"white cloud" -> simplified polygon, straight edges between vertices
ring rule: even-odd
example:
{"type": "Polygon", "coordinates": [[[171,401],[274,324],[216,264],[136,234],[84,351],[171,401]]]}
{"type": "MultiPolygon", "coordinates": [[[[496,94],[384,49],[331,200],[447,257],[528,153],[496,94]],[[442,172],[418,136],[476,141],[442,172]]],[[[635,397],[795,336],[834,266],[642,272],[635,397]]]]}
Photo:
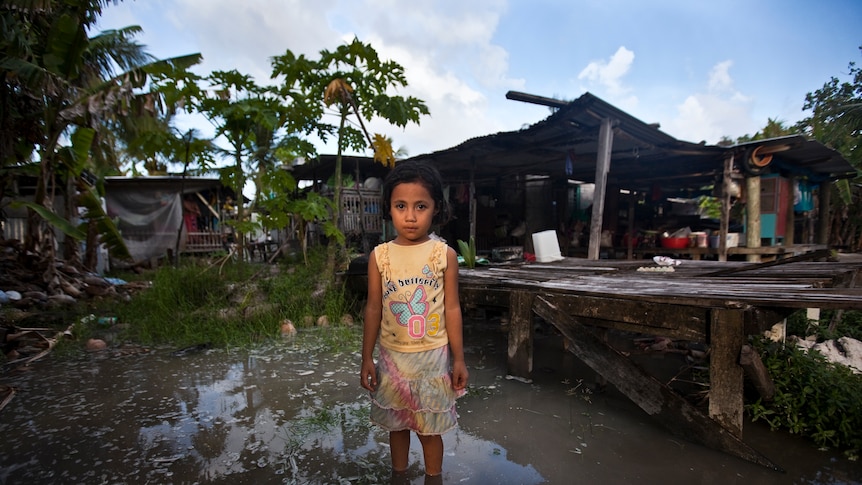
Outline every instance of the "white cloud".
{"type": "Polygon", "coordinates": [[[271,71],[270,57],[282,54],[288,49],[298,54],[315,55],[322,49],[336,47],[340,42],[340,36],[329,28],[325,13],[336,2],[332,0],[319,0],[313,3],[296,0],[245,0],[241,2],[230,0],[180,0],[166,3],[166,15],[170,17],[178,30],[194,36],[198,46],[205,59],[201,71],[236,69],[253,76],[261,83],[269,82],[271,71]]]}
{"type": "MultiPolygon", "coordinates": [[[[493,108],[494,102],[505,102],[503,96],[508,89],[523,89],[526,80],[509,76],[509,53],[494,41],[498,23],[507,10],[506,0],[477,0],[469,2],[454,0],[417,0],[410,2],[391,0],[361,0],[357,1],[321,0],[314,2],[295,0],[153,0],[149,2],[124,2],[107,10],[114,10],[114,20],[143,25],[146,42],[160,58],[197,51],[204,55],[204,62],[194,69],[198,74],[234,69],[252,76],[260,83],[270,83],[271,58],[288,50],[316,59],[321,49],[332,49],[357,37],[377,50],[381,58],[402,64],[409,86],[398,90],[399,94],[414,96],[427,102],[431,117],[421,117],[421,125],[410,124],[404,130],[378,121],[369,122],[371,129],[391,136],[397,146],[404,146],[413,155],[448,148],[470,138],[520,126],[525,120],[503,113],[507,108],[493,108]]],[[[321,144],[319,150],[329,149],[321,144]]]]}
{"type": "Polygon", "coordinates": [[[729,69],[734,63],[730,60],[726,60],[715,65],[711,70],[709,78],[708,87],[709,91],[714,93],[725,92],[733,92],[733,81],[729,73],[729,69]]]}
{"type": "Polygon", "coordinates": [[[162,3],[162,22],[166,18],[181,32],[194,39],[205,60],[197,70],[202,73],[217,69],[235,69],[253,76],[261,83],[267,83],[271,72],[270,57],[284,53],[286,49],[315,58],[321,49],[333,49],[356,36],[376,49],[382,58],[395,61],[404,67],[409,86],[398,93],[415,96],[425,101],[431,113],[431,117],[422,117],[420,126],[410,125],[404,130],[376,121],[371,123],[371,128],[392,137],[397,146],[404,145],[412,155],[447,148],[470,138],[498,131],[505,121],[488,114],[488,93],[501,93],[509,89],[522,89],[525,80],[508,78],[509,63],[508,52],[492,42],[499,20],[506,11],[506,2],[502,0],[453,1],[419,0],[407,3],[391,0],[369,0],[350,2],[323,0],[314,3],[298,0],[178,0],[162,3]]]}
{"type": "Polygon", "coordinates": [[[608,61],[594,61],[589,63],[578,75],[578,80],[586,80],[587,82],[598,86],[599,90],[607,92],[611,98],[625,97],[630,92],[630,88],[626,87],[622,81],[625,75],[629,72],[635,57],[634,53],[621,45],[608,61]]]}
{"type": "Polygon", "coordinates": [[[678,106],[675,116],[668,122],[663,124],[663,130],[679,139],[695,142],[705,141],[711,144],[717,143],[724,136],[735,138],[744,134],[752,134],[759,129],[752,116],[753,99],[736,89],[730,72],[733,62],[728,60],[716,64],[710,71],[706,87],[706,92],[691,94],[678,106]]]}

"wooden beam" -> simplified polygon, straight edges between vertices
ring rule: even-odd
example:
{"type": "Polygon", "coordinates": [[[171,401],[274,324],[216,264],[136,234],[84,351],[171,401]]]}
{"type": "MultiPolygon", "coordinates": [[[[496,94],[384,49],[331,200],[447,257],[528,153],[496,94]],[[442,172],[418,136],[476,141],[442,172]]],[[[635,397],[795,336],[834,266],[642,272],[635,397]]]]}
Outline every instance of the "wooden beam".
{"type": "Polygon", "coordinates": [[[206,200],[201,194],[200,192],[196,192],[197,197],[201,200],[201,201],[215,217],[216,219],[220,219],[220,217],[218,213],[206,200]]]}
{"type": "Polygon", "coordinates": [[[501,288],[487,287],[476,288],[460,285],[459,291],[462,305],[466,307],[473,307],[490,306],[508,308],[510,297],[510,290],[501,288]]]}
{"type": "Polygon", "coordinates": [[[514,100],[551,107],[560,108],[568,106],[570,102],[557,99],[540,96],[516,91],[508,91],[506,94],[506,98],[510,100],[514,100]]]}
{"type": "Polygon", "coordinates": [[[556,306],[562,311],[581,322],[590,322],[598,326],[630,331],[654,334],[680,340],[705,341],[707,336],[703,330],[709,321],[710,313],[708,308],[683,305],[658,304],[641,301],[636,301],[613,298],[601,298],[582,295],[555,295],[554,300],[556,306]]]}
{"type": "Polygon", "coordinates": [[[556,327],[568,341],[570,351],[619,390],[672,433],[683,438],[769,468],[780,471],[780,467],[742,441],[739,437],[708,417],[671,389],[656,379],[626,357],[608,345],[583,325],[559,308],[555,295],[544,295],[536,298],[534,309],[537,314],[556,327]]]}
{"type": "Polygon", "coordinates": [[[588,249],[588,259],[593,260],[599,259],[601,237],[604,206],[607,189],[607,176],[610,168],[613,139],[612,121],[608,118],[604,118],[601,123],[598,140],[595,186],[591,219],[590,234],[588,249]]]}

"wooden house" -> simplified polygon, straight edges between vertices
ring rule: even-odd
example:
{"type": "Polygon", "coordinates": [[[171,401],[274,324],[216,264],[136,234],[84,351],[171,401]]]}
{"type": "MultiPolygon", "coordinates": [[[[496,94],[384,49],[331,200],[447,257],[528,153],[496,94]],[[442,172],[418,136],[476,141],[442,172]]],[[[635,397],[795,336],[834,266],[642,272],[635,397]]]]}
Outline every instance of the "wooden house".
{"type": "Polygon", "coordinates": [[[190,253],[209,253],[224,250],[232,234],[230,227],[222,222],[233,216],[232,202],[236,197],[232,190],[223,186],[218,178],[163,176],[147,177],[105,177],[105,197],[106,213],[115,220],[126,244],[135,261],[143,261],[164,256],[169,252],[190,253]]]}
{"type": "MultiPolygon", "coordinates": [[[[342,156],[342,163],[341,218],[338,228],[345,234],[352,245],[368,249],[378,242],[389,238],[391,231],[384,222],[380,210],[381,183],[390,169],[374,161],[372,157],[352,156],[342,156]]],[[[328,196],[333,196],[333,178],[335,170],[335,155],[321,155],[317,159],[304,161],[288,168],[302,190],[313,190],[328,196]]]]}
{"type": "MultiPolygon", "coordinates": [[[[793,189],[799,180],[811,188],[837,179],[855,176],[856,170],[837,152],[802,136],[790,136],[730,146],[718,146],[681,141],[661,131],[658,125],[643,122],[589,93],[569,102],[509,91],[508,99],[546,105],[556,110],[548,118],[526,128],[471,139],[451,148],[414,157],[435,164],[452,187],[449,198],[454,202],[456,219],[443,234],[450,240],[475,237],[480,251],[515,244],[532,251],[531,234],[548,230],[557,231],[563,251],[598,259],[609,254],[631,258],[643,255],[644,234],[668,232],[678,228],[703,225],[701,218],[676,214],[671,210],[673,201],[692,200],[701,195],[718,195],[721,202],[721,216],[711,229],[719,238],[718,248],[686,248],[677,252],[689,257],[716,256],[722,260],[733,254],[755,257],[787,251],[796,244],[793,189]],[[745,232],[738,248],[729,247],[726,243],[736,221],[745,232]],[[763,198],[771,201],[772,212],[767,212],[766,233],[760,209],[761,197],[750,197],[766,187],[763,198]],[[744,201],[745,213],[735,221],[731,219],[731,209],[744,201]],[[762,243],[783,245],[778,248],[765,249],[762,243]],[[581,247],[571,244],[581,236],[581,247]],[[775,182],[760,183],[762,178],[775,182]]],[[[825,231],[821,229],[814,242],[826,245],[825,231]]],[[[828,211],[828,202],[821,196],[818,211],[828,211]]],[[[645,252],[657,252],[654,245],[645,252]]]]}

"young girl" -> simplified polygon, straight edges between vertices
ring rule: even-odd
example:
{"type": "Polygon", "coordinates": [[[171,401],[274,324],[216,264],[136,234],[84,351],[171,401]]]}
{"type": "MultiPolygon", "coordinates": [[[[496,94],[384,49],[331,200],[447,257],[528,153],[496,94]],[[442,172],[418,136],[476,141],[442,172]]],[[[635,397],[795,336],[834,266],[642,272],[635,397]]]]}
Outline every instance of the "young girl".
{"type": "Polygon", "coordinates": [[[382,203],[383,216],[392,222],[397,234],[394,240],[377,246],[369,257],[368,276],[368,297],[364,317],[361,375],[361,386],[370,391],[372,400],[371,421],[389,431],[393,474],[407,470],[411,430],[416,432],[423,449],[426,476],[433,477],[442,474],[443,444],[441,435],[457,425],[455,400],[464,394],[468,376],[463,354],[462,317],[458,293],[458,265],[456,252],[444,243],[428,236],[432,224],[443,224],[449,219],[449,206],[444,197],[441,177],[433,166],[420,162],[399,162],[384,180],[382,203]],[[373,352],[379,340],[377,367],[373,360],[373,352]]]}

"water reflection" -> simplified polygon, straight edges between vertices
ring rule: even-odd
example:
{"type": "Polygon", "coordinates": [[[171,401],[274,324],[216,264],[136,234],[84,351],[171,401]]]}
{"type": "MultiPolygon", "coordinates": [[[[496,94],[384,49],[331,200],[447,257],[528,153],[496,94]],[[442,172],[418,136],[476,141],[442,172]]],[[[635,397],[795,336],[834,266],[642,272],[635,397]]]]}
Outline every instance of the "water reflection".
{"type": "MultiPolygon", "coordinates": [[[[388,436],[368,423],[368,399],[357,383],[358,353],[331,353],[298,340],[241,351],[209,350],[178,357],[165,348],[138,355],[86,355],[74,361],[45,360],[24,371],[5,374],[1,380],[19,391],[0,416],[0,483],[388,483],[390,479],[388,436]]],[[[630,483],[635,481],[675,483],[858,483],[862,474],[857,464],[815,451],[804,441],[776,441],[775,435],[753,433],[754,446],[790,468],[785,476],[670,436],[630,403],[611,393],[593,397],[574,391],[585,372],[572,356],[537,341],[535,382],[526,384],[505,379],[505,339],[497,332],[473,329],[465,337],[471,380],[470,393],[458,403],[462,427],[445,435],[444,483],[508,483],[519,484],[587,482],[630,483]]],[[[421,448],[414,436],[409,477],[411,483],[422,483],[421,448]]]]}
{"type": "MultiPolygon", "coordinates": [[[[19,390],[15,399],[3,410],[0,483],[205,483],[234,482],[263,483],[385,483],[390,477],[386,436],[368,423],[368,400],[356,383],[357,354],[315,354],[296,345],[282,344],[246,351],[210,351],[174,358],[167,349],[129,357],[87,356],[71,362],[39,362],[27,371],[9,377],[6,382],[19,390]]],[[[455,459],[452,473],[462,477],[492,476],[499,472],[522,483],[540,483],[544,479],[531,467],[508,462],[502,448],[462,431],[447,434],[447,458],[473,456],[470,467],[455,459]]],[[[412,475],[421,476],[418,441],[414,446],[412,475]]]]}

